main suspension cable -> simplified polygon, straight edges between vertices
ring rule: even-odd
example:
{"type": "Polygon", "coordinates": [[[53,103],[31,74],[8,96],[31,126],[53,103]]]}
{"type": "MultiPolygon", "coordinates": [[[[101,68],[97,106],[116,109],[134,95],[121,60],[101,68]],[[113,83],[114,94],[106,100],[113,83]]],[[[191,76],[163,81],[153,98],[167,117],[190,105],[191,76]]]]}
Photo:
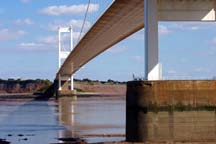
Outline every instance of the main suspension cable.
{"type": "Polygon", "coordinates": [[[91,0],[88,0],[88,3],[86,11],[84,18],[84,19],[81,29],[78,39],[78,42],[81,38],[81,36],[86,22],[88,11],[89,11],[90,3],[91,0]]]}

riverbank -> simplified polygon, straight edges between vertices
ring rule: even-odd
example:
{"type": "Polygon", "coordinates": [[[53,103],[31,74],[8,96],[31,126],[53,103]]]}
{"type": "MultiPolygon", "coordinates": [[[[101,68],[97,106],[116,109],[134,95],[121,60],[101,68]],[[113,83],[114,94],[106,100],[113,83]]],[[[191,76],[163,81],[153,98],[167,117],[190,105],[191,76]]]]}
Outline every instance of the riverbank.
{"type": "Polygon", "coordinates": [[[80,95],[81,94],[90,94],[92,93],[98,95],[125,95],[126,93],[126,84],[114,83],[108,83],[92,82],[76,82],[74,86],[74,87],[80,95]]]}
{"type": "Polygon", "coordinates": [[[20,101],[28,100],[32,100],[38,97],[39,96],[34,95],[31,93],[1,93],[0,96],[0,101],[16,100],[22,100],[20,101]]]}
{"type": "Polygon", "coordinates": [[[93,144],[215,144],[215,142],[185,142],[181,141],[183,142],[173,141],[166,141],[162,142],[147,142],[143,143],[135,142],[106,142],[94,143],[90,143],[93,144]]]}
{"type": "MultiPolygon", "coordinates": [[[[23,81],[19,80],[1,80],[0,83],[0,100],[3,99],[28,99],[41,98],[39,99],[55,98],[54,94],[52,93],[46,93],[46,89],[49,87],[51,88],[52,84],[50,82],[49,84],[47,80],[27,80],[23,81]],[[46,94],[43,93],[45,92],[46,94]]],[[[126,92],[126,84],[124,83],[112,81],[110,80],[106,82],[100,81],[94,81],[83,79],[85,80],[75,80],[74,85],[74,89],[76,90],[78,98],[79,97],[98,97],[117,96],[125,96],[126,92]]]]}
{"type": "MultiPolygon", "coordinates": [[[[53,83],[51,81],[47,80],[42,80],[38,79],[32,80],[33,79],[26,80],[16,79],[12,79],[4,80],[0,79],[0,94],[20,94],[27,93],[42,93],[46,91],[53,83]]],[[[77,92],[86,93],[91,93],[110,94],[117,94],[117,95],[121,94],[121,95],[125,93],[126,91],[126,82],[121,82],[110,80],[106,81],[102,81],[85,79],[82,80],[76,79],[74,81],[74,88],[77,92]]]]}
{"type": "MultiPolygon", "coordinates": [[[[53,96],[54,97],[47,97],[43,95],[36,95],[32,93],[4,93],[0,94],[0,101],[7,101],[11,100],[20,101],[37,100],[55,100],[57,99],[57,97],[53,96]]],[[[105,94],[99,93],[90,93],[84,92],[86,93],[77,93],[76,97],[79,99],[87,100],[90,99],[99,99],[104,98],[108,99],[106,98],[113,99],[125,99],[125,95],[117,94],[112,94],[114,93],[108,94],[110,93],[105,94]]],[[[61,96],[59,97],[58,98],[64,97],[73,97],[71,96],[61,96]]]]}

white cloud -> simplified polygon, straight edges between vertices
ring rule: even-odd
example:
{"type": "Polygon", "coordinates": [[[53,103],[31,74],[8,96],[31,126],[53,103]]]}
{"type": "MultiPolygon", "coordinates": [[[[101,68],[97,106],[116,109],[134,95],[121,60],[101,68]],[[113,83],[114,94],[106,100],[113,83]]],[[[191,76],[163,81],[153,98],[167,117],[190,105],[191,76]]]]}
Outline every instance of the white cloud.
{"type": "Polygon", "coordinates": [[[40,38],[34,42],[24,42],[20,43],[17,45],[20,49],[30,51],[44,51],[51,50],[55,48],[57,48],[58,44],[58,37],[56,36],[48,36],[40,38]]]}
{"type": "Polygon", "coordinates": [[[168,27],[163,25],[159,25],[158,30],[159,34],[164,35],[169,34],[171,32],[168,28],[168,27]]]}
{"type": "MultiPolygon", "coordinates": [[[[47,36],[39,38],[34,42],[25,42],[18,44],[19,48],[23,49],[24,50],[29,50],[38,51],[45,50],[45,51],[54,49],[58,47],[58,36],[56,35],[50,35],[48,36],[47,36]]],[[[66,47],[66,41],[70,42],[69,41],[69,35],[62,35],[62,47],[66,47]]]]}
{"type": "Polygon", "coordinates": [[[15,39],[20,37],[24,35],[25,33],[25,31],[21,30],[17,30],[15,31],[11,30],[4,28],[6,29],[0,29],[0,41],[5,41],[15,39]]]}
{"type": "Polygon", "coordinates": [[[180,22],[170,25],[170,28],[180,30],[178,29],[183,30],[190,30],[194,31],[204,29],[210,29],[215,27],[216,25],[215,23],[209,22],[180,22]]]}
{"type": "Polygon", "coordinates": [[[23,42],[18,44],[18,47],[23,50],[32,51],[44,51],[51,50],[55,48],[57,48],[58,44],[58,37],[56,36],[46,36],[48,37],[44,37],[40,38],[34,42],[23,42]]]}
{"type": "Polygon", "coordinates": [[[45,45],[41,43],[37,43],[32,42],[28,43],[22,43],[18,44],[18,47],[25,50],[43,50],[47,48],[43,46],[45,45]]]}
{"type": "Polygon", "coordinates": [[[107,50],[107,52],[114,53],[121,53],[127,51],[127,47],[123,46],[113,46],[113,47],[107,50]]]}
{"type": "Polygon", "coordinates": [[[20,43],[19,46],[24,47],[33,47],[42,46],[43,44],[31,42],[32,43],[20,43]]]}
{"type": "MultiPolygon", "coordinates": [[[[45,8],[39,11],[42,13],[48,15],[56,16],[65,15],[69,15],[69,14],[71,15],[82,14],[86,12],[88,5],[89,4],[82,4],[78,5],[74,5],[66,6],[68,5],[54,6],[50,6],[45,8]]],[[[89,7],[88,12],[91,13],[98,11],[99,7],[99,4],[90,4],[89,7]]]]}
{"type": "Polygon", "coordinates": [[[46,36],[48,37],[43,37],[38,40],[40,43],[47,44],[57,44],[58,42],[58,37],[56,36],[46,36]]]}
{"type": "MultiPolygon", "coordinates": [[[[52,31],[57,31],[59,27],[65,27],[72,26],[73,28],[73,30],[78,29],[80,29],[81,28],[83,24],[83,20],[79,20],[73,19],[67,22],[63,21],[56,21],[52,23],[51,22],[48,26],[48,29],[52,31]]],[[[84,30],[89,29],[91,27],[91,23],[89,21],[85,21],[84,30]]]]}
{"type": "MultiPolygon", "coordinates": [[[[34,50],[32,51],[50,50],[54,49],[58,47],[58,35],[56,34],[57,35],[52,35],[41,37],[36,40],[34,41],[36,42],[23,42],[18,44],[19,48],[23,49],[24,50],[34,50]]],[[[62,34],[61,38],[62,44],[62,48],[64,48],[68,49],[69,47],[70,38],[70,34],[68,33],[64,33],[66,34],[62,34]]],[[[80,33],[78,32],[74,32],[73,34],[74,46],[76,43],[74,42],[77,42],[80,35],[80,33]]],[[[81,35],[81,39],[84,34],[83,32],[81,35]]]]}
{"type": "MultiPolygon", "coordinates": [[[[144,30],[146,29],[143,29],[139,31],[130,37],[131,39],[135,40],[144,41],[145,30],[144,32],[144,30]]],[[[166,35],[171,33],[171,31],[167,26],[163,25],[160,24],[158,27],[158,34],[162,35],[166,35]]]]}
{"type": "MultiPolygon", "coordinates": [[[[49,36],[48,36],[40,38],[39,39],[38,41],[41,43],[48,44],[57,44],[58,42],[58,36],[56,35],[51,35],[49,36]]],[[[73,35],[73,39],[76,40],[79,38],[80,34],[79,32],[74,32],[73,35]]],[[[65,34],[63,35],[62,36],[62,40],[63,42],[68,39],[69,39],[69,34],[65,34]]],[[[82,34],[81,36],[83,36],[82,34]]]]}
{"type": "Polygon", "coordinates": [[[30,19],[26,18],[27,19],[19,19],[15,20],[15,24],[20,25],[31,25],[35,23],[30,19]]]}

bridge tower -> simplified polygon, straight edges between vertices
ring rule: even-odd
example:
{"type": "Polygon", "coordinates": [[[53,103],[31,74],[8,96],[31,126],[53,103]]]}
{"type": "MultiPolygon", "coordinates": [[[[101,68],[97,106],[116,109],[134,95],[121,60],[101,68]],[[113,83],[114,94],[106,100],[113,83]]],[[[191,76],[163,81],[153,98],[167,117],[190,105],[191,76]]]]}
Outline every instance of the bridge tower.
{"type": "MultiPolygon", "coordinates": [[[[60,68],[63,63],[73,49],[74,48],[73,45],[73,31],[72,26],[70,27],[61,27],[59,28],[58,37],[58,67],[60,68]],[[68,49],[63,49],[62,46],[64,38],[63,35],[64,34],[66,33],[70,33],[70,48],[68,49]]],[[[74,88],[73,75],[69,76],[64,76],[63,74],[63,76],[59,74],[58,77],[58,90],[60,93],[64,91],[74,91],[74,88]]]]}

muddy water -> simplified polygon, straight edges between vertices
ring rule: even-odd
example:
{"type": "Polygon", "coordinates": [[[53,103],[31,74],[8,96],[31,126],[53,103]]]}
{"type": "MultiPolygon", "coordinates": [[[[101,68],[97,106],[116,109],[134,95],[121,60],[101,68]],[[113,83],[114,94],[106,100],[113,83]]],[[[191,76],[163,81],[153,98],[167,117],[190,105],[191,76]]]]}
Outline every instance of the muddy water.
{"type": "Polygon", "coordinates": [[[125,139],[123,135],[125,134],[125,98],[79,98],[77,101],[72,98],[64,97],[66,98],[61,98],[57,101],[52,100],[50,101],[37,101],[33,100],[27,101],[17,101],[13,100],[7,101],[0,101],[0,138],[5,140],[14,144],[42,144],[55,143],[62,142],[57,139],[60,138],[81,137],[85,139],[89,142],[112,141],[120,141],[125,139]]]}
{"type": "MultiPolygon", "coordinates": [[[[124,140],[125,128],[125,98],[112,97],[106,98],[79,98],[76,100],[67,96],[56,101],[54,100],[45,101],[27,100],[18,100],[0,101],[0,139],[4,139],[13,144],[38,144],[61,143],[63,142],[57,139],[62,138],[81,137],[89,142],[120,141],[124,140]]],[[[216,115],[215,111],[177,111],[172,113],[164,111],[155,113],[150,111],[145,116],[145,123],[143,123],[145,129],[143,134],[146,136],[146,140],[160,140],[164,141],[169,140],[190,142],[199,141],[216,141],[216,115]]]]}

